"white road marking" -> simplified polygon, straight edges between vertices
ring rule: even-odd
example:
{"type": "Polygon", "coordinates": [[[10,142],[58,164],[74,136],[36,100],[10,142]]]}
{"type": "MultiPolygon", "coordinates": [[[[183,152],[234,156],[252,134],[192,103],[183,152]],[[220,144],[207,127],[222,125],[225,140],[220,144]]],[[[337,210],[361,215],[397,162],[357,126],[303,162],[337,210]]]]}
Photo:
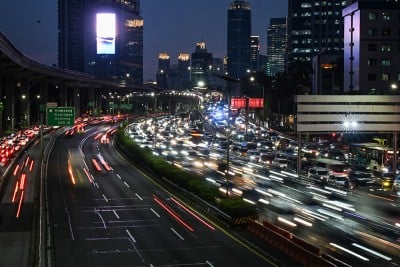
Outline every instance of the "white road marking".
{"type": "Polygon", "coordinates": [[[117,219],[119,219],[120,218],[116,211],[114,210],[112,210],[117,219]]]}
{"type": "Polygon", "coordinates": [[[136,193],[134,194],[141,200],[143,200],[143,198],[142,198],[136,193]]]}
{"type": "Polygon", "coordinates": [[[126,231],[130,239],[135,243],[136,243],[136,241],[132,235],[127,228],[126,231]]]}
{"type": "Polygon", "coordinates": [[[102,195],[106,202],[108,202],[109,201],[105,195],[104,194],[102,195]]]}
{"type": "Polygon", "coordinates": [[[129,188],[130,187],[129,184],[127,184],[124,180],[123,184],[124,182],[125,186],[129,188]]]}
{"type": "Polygon", "coordinates": [[[118,174],[115,175],[121,180],[122,179],[120,175],[118,174]]]}
{"type": "Polygon", "coordinates": [[[171,227],[170,229],[182,240],[184,240],[184,239],[175,229],[171,227]]]}
{"type": "Polygon", "coordinates": [[[215,266],[208,261],[205,262],[211,267],[213,267],[215,266]]]}
{"type": "Polygon", "coordinates": [[[156,215],[156,216],[160,218],[160,215],[152,208],[149,209],[156,215]]]}

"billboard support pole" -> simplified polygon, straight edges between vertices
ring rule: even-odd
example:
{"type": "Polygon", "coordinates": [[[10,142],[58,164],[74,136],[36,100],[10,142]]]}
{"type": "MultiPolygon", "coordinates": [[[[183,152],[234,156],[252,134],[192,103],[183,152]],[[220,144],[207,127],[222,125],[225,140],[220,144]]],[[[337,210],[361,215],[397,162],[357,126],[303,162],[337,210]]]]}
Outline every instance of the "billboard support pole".
{"type": "Polygon", "coordinates": [[[298,132],[297,137],[298,142],[296,143],[298,143],[297,154],[297,173],[300,177],[301,173],[301,134],[302,133],[298,132]]]}
{"type": "Polygon", "coordinates": [[[397,162],[398,160],[397,153],[398,149],[397,148],[397,136],[398,132],[393,132],[393,166],[392,164],[393,168],[393,172],[396,177],[397,166],[397,162]]]}

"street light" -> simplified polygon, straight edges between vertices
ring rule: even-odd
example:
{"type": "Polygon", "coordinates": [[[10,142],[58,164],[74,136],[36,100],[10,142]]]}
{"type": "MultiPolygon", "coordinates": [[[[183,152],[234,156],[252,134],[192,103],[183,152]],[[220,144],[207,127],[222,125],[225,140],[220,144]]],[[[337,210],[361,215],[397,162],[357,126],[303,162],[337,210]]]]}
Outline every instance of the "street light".
{"type": "Polygon", "coordinates": [[[255,78],[252,74],[250,77],[250,82],[257,82],[260,86],[261,84],[262,92],[262,108],[263,125],[264,127],[265,122],[265,88],[266,78],[267,78],[263,72],[256,72],[255,74],[255,78]]]}
{"type": "Polygon", "coordinates": [[[132,73],[132,75],[129,73],[127,73],[126,76],[129,80],[130,78],[131,84],[131,90],[133,90],[133,78],[134,78],[132,73]]]}
{"type": "Polygon", "coordinates": [[[229,179],[230,171],[229,173],[230,157],[230,133],[231,135],[230,126],[230,119],[231,99],[231,83],[235,83],[238,84],[241,82],[238,80],[225,75],[214,74],[212,75],[223,80],[227,82],[228,83],[227,90],[227,96],[228,110],[227,131],[226,137],[227,139],[226,160],[226,171],[225,176],[226,188],[226,198],[228,195],[228,189],[229,191],[228,184],[229,179]]]}
{"type": "Polygon", "coordinates": [[[157,100],[156,93],[154,92],[152,92],[151,95],[152,96],[154,100],[153,105],[153,130],[154,132],[153,145],[155,151],[157,139],[157,129],[156,116],[156,112],[157,100]]]}

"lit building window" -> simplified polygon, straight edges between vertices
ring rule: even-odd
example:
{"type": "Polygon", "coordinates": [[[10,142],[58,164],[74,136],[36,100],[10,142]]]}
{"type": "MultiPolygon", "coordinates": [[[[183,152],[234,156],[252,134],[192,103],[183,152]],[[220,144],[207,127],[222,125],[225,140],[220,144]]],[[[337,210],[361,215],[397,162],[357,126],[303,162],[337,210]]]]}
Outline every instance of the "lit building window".
{"type": "Polygon", "coordinates": [[[385,20],[390,20],[391,18],[391,14],[388,12],[382,12],[382,19],[385,20]]]}
{"type": "Polygon", "coordinates": [[[390,65],[390,60],[388,59],[383,59],[381,63],[382,66],[389,67],[390,65]]]}
{"type": "Polygon", "coordinates": [[[376,14],[375,12],[369,12],[368,15],[368,19],[371,20],[376,20],[377,15],[376,14]]]}
{"type": "Polygon", "coordinates": [[[383,81],[386,81],[390,80],[390,75],[388,74],[382,74],[381,78],[382,78],[383,81]]]}
{"type": "Polygon", "coordinates": [[[391,48],[389,44],[383,44],[381,48],[381,51],[384,52],[390,52],[391,50],[391,48]]]}

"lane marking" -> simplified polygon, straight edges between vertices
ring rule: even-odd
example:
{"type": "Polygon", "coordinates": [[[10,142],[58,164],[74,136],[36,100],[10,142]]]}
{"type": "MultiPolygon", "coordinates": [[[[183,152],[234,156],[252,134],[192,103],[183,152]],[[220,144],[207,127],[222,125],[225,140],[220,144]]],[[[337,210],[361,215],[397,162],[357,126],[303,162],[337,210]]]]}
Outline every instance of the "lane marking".
{"type": "Polygon", "coordinates": [[[116,211],[114,210],[112,210],[117,219],[121,219],[120,218],[116,211]]]}
{"type": "Polygon", "coordinates": [[[125,182],[123,182],[126,187],[130,188],[129,184],[126,183],[128,182],[123,181],[125,182]]]}
{"type": "Polygon", "coordinates": [[[182,240],[184,240],[184,239],[175,229],[171,227],[170,229],[182,240]]]}
{"type": "Polygon", "coordinates": [[[160,215],[152,208],[149,209],[156,215],[156,216],[160,218],[160,215]]]}
{"type": "Polygon", "coordinates": [[[134,194],[141,200],[143,200],[143,198],[142,198],[136,193],[134,194]]]}
{"type": "Polygon", "coordinates": [[[118,174],[115,175],[121,180],[122,179],[120,175],[118,174]]]}
{"type": "Polygon", "coordinates": [[[136,243],[136,241],[132,235],[127,228],[126,231],[130,239],[135,243],[136,243]]]}
{"type": "Polygon", "coordinates": [[[108,202],[109,201],[104,194],[102,194],[103,197],[108,204],[108,202]]]}

